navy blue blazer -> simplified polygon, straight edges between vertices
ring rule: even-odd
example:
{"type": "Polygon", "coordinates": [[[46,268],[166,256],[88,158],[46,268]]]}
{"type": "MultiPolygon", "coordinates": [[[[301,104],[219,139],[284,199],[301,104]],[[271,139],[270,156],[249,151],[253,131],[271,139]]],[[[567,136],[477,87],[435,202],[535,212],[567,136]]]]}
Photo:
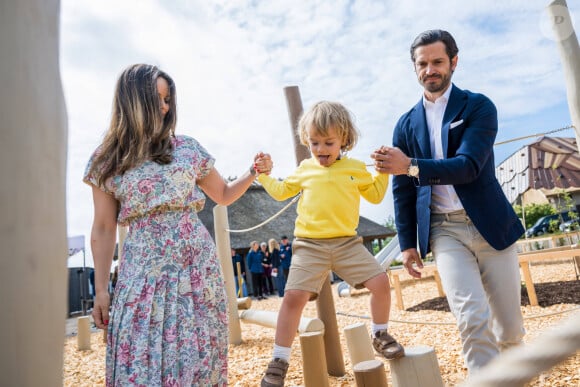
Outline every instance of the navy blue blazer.
{"type": "Polygon", "coordinates": [[[400,118],[394,130],[393,145],[401,149],[407,156],[417,159],[420,172],[418,180],[401,174],[393,177],[393,187],[395,218],[401,250],[417,247],[417,237],[420,255],[423,258],[430,250],[429,242],[431,206],[431,185],[453,185],[465,210],[479,232],[492,247],[498,250],[503,250],[515,242],[524,233],[524,228],[507,199],[495,175],[493,146],[498,129],[497,112],[491,100],[483,95],[460,89],[453,85],[443,119],[442,128],[442,145],[445,158],[440,160],[434,160],[431,153],[429,132],[422,100],[400,118]]]}

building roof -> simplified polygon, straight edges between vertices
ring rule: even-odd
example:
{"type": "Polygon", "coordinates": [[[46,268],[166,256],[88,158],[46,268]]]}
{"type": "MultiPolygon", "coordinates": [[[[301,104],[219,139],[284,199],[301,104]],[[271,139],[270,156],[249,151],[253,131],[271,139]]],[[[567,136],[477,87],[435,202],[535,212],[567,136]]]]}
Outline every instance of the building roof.
{"type": "Polygon", "coordinates": [[[529,187],[535,189],[543,189],[550,190],[556,188],[560,188],[565,189],[575,187],[580,187],[580,158],[575,138],[549,137],[543,137],[535,142],[528,145],[529,149],[529,164],[530,168],[529,179],[529,187]]]}
{"type": "Polygon", "coordinates": [[[580,188],[580,158],[575,138],[555,137],[544,136],[521,148],[496,167],[496,175],[509,201],[513,204],[520,195],[531,189],[539,190],[547,194],[556,189],[580,188]]]}
{"type": "MultiPolygon", "coordinates": [[[[243,196],[227,208],[229,229],[234,231],[248,229],[260,224],[275,215],[293,200],[291,199],[280,202],[273,199],[260,184],[254,183],[243,196]]],[[[257,229],[245,232],[230,232],[230,244],[234,249],[249,248],[250,242],[254,240],[260,242],[273,238],[279,241],[281,236],[285,235],[292,239],[294,232],[297,202],[293,202],[287,209],[272,220],[257,229]]],[[[371,220],[361,216],[359,220],[358,234],[366,241],[394,236],[396,232],[371,220]]],[[[200,218],[214,239],[215,239],[213,210],[216,204],[208,197],[204,208],[199,214],[200,218]]]]}

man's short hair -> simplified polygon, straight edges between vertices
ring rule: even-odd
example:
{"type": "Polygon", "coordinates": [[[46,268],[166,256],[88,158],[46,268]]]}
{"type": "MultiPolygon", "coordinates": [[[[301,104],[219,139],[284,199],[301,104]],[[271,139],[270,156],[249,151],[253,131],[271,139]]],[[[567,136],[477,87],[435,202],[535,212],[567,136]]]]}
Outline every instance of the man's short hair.
{"type": "Polygon", "coordinates": [[[281,238],[283,241],[283,239],[287,239],[289,238],[285,235],[284,234],[281,238]]]}
{"type": "Polygon", "coordinates": [[[454,38],[450,33],[444,30],[438,29],[433,30],[428,30],[421,33],[416,37],[411,46],[410,49],[411,58],[413,63],[415,62],[415,51],[418,47],[427,45],[435,43],[439,41],[445,44],[446,49],[446,53],[451,61],[458,53],[458,48],[454,38]]]}

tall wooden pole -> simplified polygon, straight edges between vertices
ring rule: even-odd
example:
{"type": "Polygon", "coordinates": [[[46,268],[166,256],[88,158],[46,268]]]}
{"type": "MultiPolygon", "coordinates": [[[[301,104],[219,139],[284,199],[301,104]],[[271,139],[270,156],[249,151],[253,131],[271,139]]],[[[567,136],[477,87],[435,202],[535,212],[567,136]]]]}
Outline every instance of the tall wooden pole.
{"type": "MultiPolygon", "coordinates": [[[[345,373],[344,361],[339,338],[334,301],[331,289],[329,276],[325,282],[316,301],[317,307],[318,318],[324,322],[325,331],[324,336],[324,343],[328,373],[333,376],[343,376],[345,373]]],[[[298,166],[302,160],[310,157],[310,153],[307,147],[301,144],[297,132],[298,121],[303,111],[299,90],[297,86],[290,86],[284,88],[295,147],[296,162],[298,166]]]]}
{"type": "Polygon", "coordinates": [[[546,8],[549,18],[550,26],[559,51],[563,67],[566,84],[568,105],[572,123],[575,128],[575,136],[578,149],[580,150],[580,48],[567,5],[566,0],[553,0],[546,8]]]}
{"type": "Polygon", "coordinates": [[[0,314],[0,386],[62,386],[64,337],[67,291],[67,250],[65,193],[66,185],[67,120],[59,68],[59,22],[60,2],[56,0],[25,0],[21,1],[0,1],[0,108],[0,314]]]}
{"type": "MultiPolygon", "coordinates": [[[[567,5],[566,0],[553,0],[547,7],[547,11],[550,23],[560,54],[566,82],[567,98],[572,124],[574,126],[576,142],[577,147],[580,153],[580,48],[567,5]]],[[[574,257],[577,267],[580,267],[580,257],[574,257]]]]}
{"type": "Polygon", "coordinates": [[[229,235],[229,223],[227,210],[227,206],[217,205],[213,208],[214,224],[214,233],[216,246],[226,284],[226,289],[228,305],[228,312],[229,322],[228,326],[229,332],[229,344],[238,345],[242,343],[241,327],[238,312],[237,298],[235,290],[233,267],[231,257],[231,247],[229,235]]]}

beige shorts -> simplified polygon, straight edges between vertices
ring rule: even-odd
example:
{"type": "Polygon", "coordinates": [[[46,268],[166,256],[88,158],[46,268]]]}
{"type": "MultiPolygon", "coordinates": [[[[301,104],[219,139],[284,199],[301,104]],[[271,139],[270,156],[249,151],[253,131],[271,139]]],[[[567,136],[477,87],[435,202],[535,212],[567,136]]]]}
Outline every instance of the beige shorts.
{"type": "Polygon", "coordinates": [[[295,238],[292,244],[293,253],[291,266],[285,290],[304,290],[314,294],[311,300],[317,297],[330,271],[334,272],[352,286],[358,289],[363,287],[366,281],[385,272],[373,256],[365,247],[360,236],[323,239],[295,238]]]}

